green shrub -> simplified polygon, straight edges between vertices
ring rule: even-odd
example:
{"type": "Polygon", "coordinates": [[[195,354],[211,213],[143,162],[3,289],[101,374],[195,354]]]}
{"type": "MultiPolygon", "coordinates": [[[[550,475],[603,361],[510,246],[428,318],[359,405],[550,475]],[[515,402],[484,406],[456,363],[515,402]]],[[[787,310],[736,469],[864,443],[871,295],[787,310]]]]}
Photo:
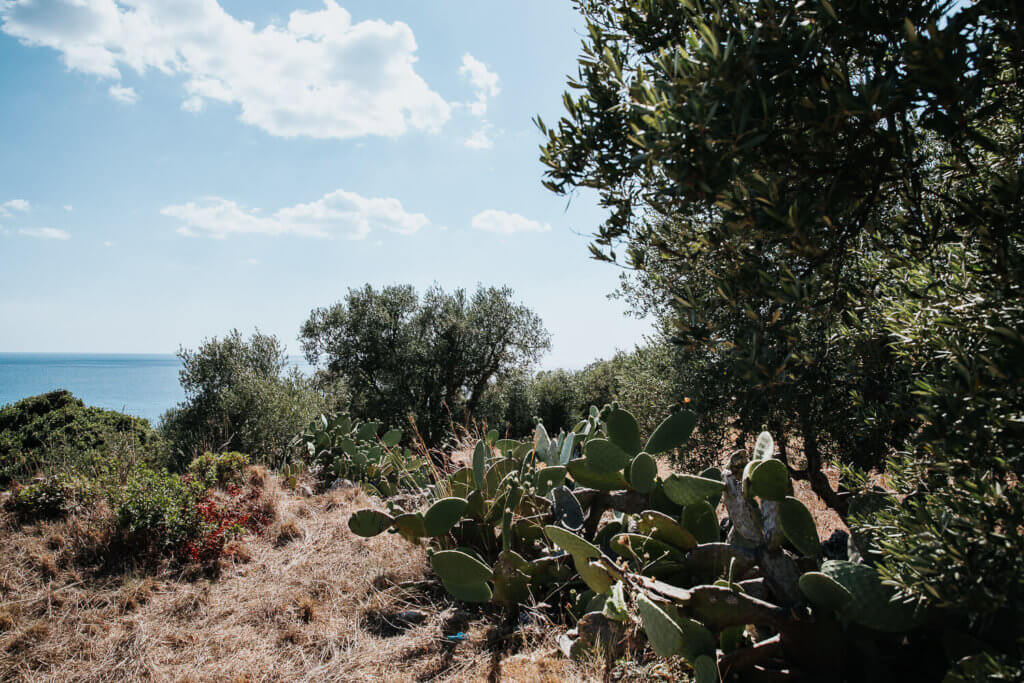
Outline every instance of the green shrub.
{"type": "Polygon", "coordinates": [[[530,373],[520,370],[492,384],[485,393],[473,417],[479,423],[486,424],[488,428],[497,429],[502,435],[515,436],[528,433],[533,427],[537,413],[537,404],[533,389],[533,379],[530,373]]]}
{"type": "Polygon", "coordinates": [[[241,481],[243,471],[249,465],[249,456],[245,454],[236,452],[217,453],[207,453],[194,459],[188,466],[188,471],[194,479],[203,483],[208,488],[221,487],[241,481]]]}
{"type": "Polygon", "coordinates": [[[28,398],[0,408],[0,484],[42,473],[89,470],[101,459],[118,449],[132,451],[153,464],[158,462],[159,439],[147,420],[112,411],[87,406],[69,392],[60,390],[28,398]]]}
{"type": "Polygon", "coordinates": [[[183,469],[191,459],[203,453],[227,450],[248,453],[256,460],[276,464],[282,460],[291,438],[312,418],[322,411],[325,398],[316,391],[312,381],[293,368],[289,372],[286,350],[275,337],[257,332],[245,340],[239,331],[234,330],[221,339],[215,338],[205,341],[197,350],[181,349],[178,354],[182,361],[180,380],[187,400],[164,414],[160,428],[174,454],[175,469],[183,469]]]}
{"type": "Polygon", "coordinates": [[[207,490],[203,482],[182,478],[164,470],[160,471],[144,468],[139,468],[132,472],[124,486],[112,494],[113,501],[115,529],[129,542],[149,548],[171,547],[199,536],[202,531],[202,519],[196,506],[207,490]]]}
{"type": "Polygon", "coordinates": [[[73,477],[67,474],[59,474],[41,479],[24,486],[18,486],[13,489],[6,505],[20,521],[31,521],[58,518],[81,509],[95,498],[95,488],[91,483],[83,479],[73,477]]]}

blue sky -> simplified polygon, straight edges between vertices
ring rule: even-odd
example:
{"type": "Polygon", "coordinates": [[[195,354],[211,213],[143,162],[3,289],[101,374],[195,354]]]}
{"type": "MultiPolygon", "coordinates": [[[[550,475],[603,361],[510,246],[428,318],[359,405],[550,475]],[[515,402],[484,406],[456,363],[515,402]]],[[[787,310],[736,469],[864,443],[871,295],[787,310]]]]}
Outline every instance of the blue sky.
{"type": "Polygon", "coordinates": [[[349,287],[401,283],[473,288],[476,284],[507,284],[541,316],[554,336],[553,350],[542,365],[576,367],[639,343],[650,325],[624,317],[622,304],[605,298],[617,286],[618,268],[588,260],[586,244],[602,214],[591,195],[576,196],[570,204],[542,188],[533,115],[557,119],[566,75],[574,70],[581,24],[568,2],[524,0],[514,3],[396,0],[385,2],[270,2],[214,0],[0,0],[0,144],[0,351],[170,352],[235,327],[275,333],[297,353],[296,332],[312,308],[336,302],[349,287]]]}

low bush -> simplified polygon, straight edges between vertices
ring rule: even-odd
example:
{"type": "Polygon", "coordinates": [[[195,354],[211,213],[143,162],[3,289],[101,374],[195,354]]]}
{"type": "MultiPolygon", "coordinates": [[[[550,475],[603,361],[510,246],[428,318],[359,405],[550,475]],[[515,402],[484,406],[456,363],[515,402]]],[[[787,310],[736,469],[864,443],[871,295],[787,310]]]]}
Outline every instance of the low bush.
{"type": "Polygon", "coordinates": [[[245,469],[249,463],[249,456],[245,454],[236,452],[217,453],[207,453],[194,459],[188,466],[188,473],[195,479],[204,483],[207,488],[224,487],[230,484],[240,483],[245,469]]]}
{"type": "Polygon", "coordinates": [[[22,522],[59,518],[78,510],[95,499],[96,489],[89,481],[66,474],[59,474],[39,479],[25,486],[15,486],[7,503],[8,509],[22,522]]]}
{"type": "Polygon", "coordinates": [[[112,491],[113,525],[118,545],[146,557],[170,557],[183,562],[211,563],[228,553],[229,542],[247,533],[257,533],[273,520],[274,511],[264,498],[264,480],[260,477],[245,477],[247,455],[235,453],[202,456],[194,473],[181,476],[169,472],[140,469],[132,473],[125,485],[112,491]],[[218,482],[208,486],[207,481],[218,482]]]}
{"type": "Polygon", "coordinates": [[[148,421],[121,413],[87,406],[68,391],[60,390],[28,398],[0,408],[0,485],[39,474],[50,474],[56,472],[81,472],[93,468],[97,460],[103,460],[116,450],[133,452],[151,464],[159,465],[160,440],[148,421]]]}
{"type": "Polygon", "coordinates": [[[196,504],[199,520],[198,535],[183,542],[177,550],[182,559],[207,564],[231,553],[230,541],[249,533],[257,533],[270,523],[271,517],[260,503],[263,492],[258,486],[250,485],[243,488],[230,483],[223,492],[210,491],[196,504]]]}
{"type": "Polygon", "coordinates": [[[175,547],[200,535],[202,518],[197,506],[207,492],[203,482],[162,471],[140,468],[131,473],[124,487],[112,493],[115,531],[133,547],[155,550],[175,547]]]}

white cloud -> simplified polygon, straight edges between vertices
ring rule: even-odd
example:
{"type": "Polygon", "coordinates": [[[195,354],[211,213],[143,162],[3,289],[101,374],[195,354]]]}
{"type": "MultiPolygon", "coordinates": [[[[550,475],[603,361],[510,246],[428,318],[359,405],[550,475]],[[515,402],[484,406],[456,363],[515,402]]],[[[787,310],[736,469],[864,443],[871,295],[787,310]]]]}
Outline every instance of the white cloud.
{"type": "Polygon", "coordinates": [[[492,209],[488,209],[477,214],[470,220],[473,228],[488,232],[503,234],[510,234],[526,232],[546,232],[551,230],[550,225],[528,219],[518,214],[492,209]]]}
{"type": "Polygon", "coordinates": [[[493,141],[489,136],[489,131],[492,127],[488,124],[485,125],[470,135],[464,142],[464,146],[471,149],[478,150],[491,149],[493,146],[493,141]]]}
{"type": "Polygon", "coordinates": [[[71,205],[64,205],[63,208],[65,211],[70,212],[73,210],[73,206],[71,205]]]}
{"type": "Polygon", "coordinates": [[[458,106],[467,108],[471,114],[483,120],[481,126],[462,142],[466,148],[476,150],[484,150],[493,148],[493,141],[490,134],[492,127],[485,119],[489,98],[496,96],[500,93],[499,77],[482,62],[466,52],[462,58],[459,74],[468,80],[476,90],[476,100],[466,103],[462,103],[458,106]]]}
{"type": "Polygon", "coordinates": [[[233,201],[216,197],[163,208],[160,213],[183,221],[178,233],[187,236],[205,236],[221,239],[234,234],[293,235],[308,237],[362,239],[375,230],[386,230],[402,234],[413,234],[430,223],[424,214],[406,212],[397,198],[367,198],[339,189],[313,202],[282,208],[267,217],[259,209],[247,209],[233,201]]]}
{"type": "Polygon", "coordinates": [[[27,212],[31,210],[31,205],[28,200],[20,199],[13,199],[0,204],[0,216],[11,216],[15,212],[27,212]]]}
{"type": "Polygon", "coordinates": [[[193,96],[184,100],[181,104],[181,109],[188,112],[197,113],[201,111],[204,107],[204,102],[202,98],[197,96],[193,96]]]}
{"type": "Polygon", "coordinates": [[[486,113],[488,98],[497,96],[500,92],[499,78],[497,73],[490,71],[485,64],[468,53],[462,56],[462,63],[458,73],[470,81],[476,90],[477,99],[467,105],[472,113],[477,116],[482,116],[486,113]]]}
{"type": "Polygon", "coordinates": [[[109,241],[109,240],[103,242],[103,246],[108,248],[112,248],[117,244],[113,241],[109,241]]]}
{"type": "MultiPolygon", "coordinates": [[[[143,74],[150,69],[185,77],[183,109],[196,112],[211,100],[239,106],[241,120],[275,135],[342,139],[369,135],[398,136],[410,129],[437,131],[450,117],[450,105],[415,71],[417,44],[411,28],[404,23],[370,20],[353,23],[350,13],[331,0],[320,11],[293,11],[285,25],[269,25],[258,30],[253,23],[230,16],[216,0],[12,0],[0,5],[1,30],[28,45],[54,48],[68,68],[119,82],[117,88],[124,68],[143,74]]],[[[498,86],[471,61],[467,75],[489,92],[498,86]]]]}
{"type": "Polygon", "coordinates": [[[246,260],[246,263],[253,266],[256,266],[261,264],[261,260],[254,258],[250,258],[246,260]]]}
{"type": "Polygon", "coordinates": [[[41,228],[27,228],[19,229],[18,234],[29,237],[52,240],[70,240],[71,234],[63,230],[47,227],[41,228]]]}
{"type": "Polygon", "coordinates": [[[108,92],[112,98],[122,103],[129,104],[135,104],[138,98],[136,91],[131,87],[125,87],[118,85],[112,85],[108,90],[108,92]]]}

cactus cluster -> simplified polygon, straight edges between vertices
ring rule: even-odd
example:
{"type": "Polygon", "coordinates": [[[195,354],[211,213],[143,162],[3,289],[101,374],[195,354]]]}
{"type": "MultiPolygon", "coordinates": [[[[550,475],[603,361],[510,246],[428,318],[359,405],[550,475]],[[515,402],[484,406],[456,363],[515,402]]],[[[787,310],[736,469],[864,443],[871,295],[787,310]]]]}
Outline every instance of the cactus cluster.
{"type": "Polygon", "coordinates": [[[426,488],[429,480],[429,468],[425,460],[399,445],[402,437],[402,430],[390,429],[381,434],[382,424],[375,422],[360,423],[344,413],[331,416],[322,415],[309,424],[293,443],[324,481],[346,479],[363,487],[369,493],[383,498],[392,497],[402,490],[426,488]]]}
{"type": "MultiPolygon", "coordinates": [[[[822,559],[821,546],[812,515],[794,496],[787,463],[775,458],[771,435],[761,434],[752,453],[736,452],[724,470],[712,468],[699,473],[660,476],[654,457],[685,445],[695,425],[695,415],[685,411],[673,412],[644,442],[633,416],[611,404],[554,439],[539,424],[531,441],[498,440],[493,433],[476,444],[471,466],[455,471],[432,488],[433,502],[421,511],[359,511],[350,518],[350,530],[363,537],[389,531],[416,542],[427,539],[431,566],[449,593],[466,602],[491,602],[508,607],[540,602],[562,606],[577,618],[579,639],[563,648],[572,655],[589,646],[595,634],[625,638],[634,624],[661,657],[680,656],[693,668],[698,682],[750,671],[795,669],[827,680],[845,641],[872,632],[894,632],[912,627],[920,615],[897,601],[869,565],[822,559]],[[729,522],[718,520],[723,506],[729,522]]],[[[615,651],[619,643],[603,643],[605,651],[615,651]]]]}

